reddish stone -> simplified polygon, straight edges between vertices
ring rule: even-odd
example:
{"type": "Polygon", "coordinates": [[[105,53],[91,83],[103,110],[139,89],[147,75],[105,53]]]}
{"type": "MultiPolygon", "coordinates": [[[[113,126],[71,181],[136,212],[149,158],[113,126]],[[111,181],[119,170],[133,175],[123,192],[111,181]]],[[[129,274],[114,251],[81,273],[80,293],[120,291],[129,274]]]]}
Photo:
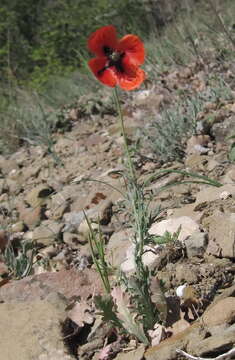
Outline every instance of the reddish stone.
{"type": "Polygon", "coordinates": [[[63,270],[56,272],[48,272],[36,275],[26,277],[24,279],[12,281],[8,283],[0,288],[0,301],[9,302],[13,302],[32,301],[36,299],[43,299],[47,297],[50,292],[57,292],[63,295],[68,299],[74,296],[79,296],[85,300],[90,295],[96,294],[102,292],[102,285],[98,273],[94,270],[90,269],[86,269],[82,271],[79,271],[75,269],[70,270],[63,270]]]}

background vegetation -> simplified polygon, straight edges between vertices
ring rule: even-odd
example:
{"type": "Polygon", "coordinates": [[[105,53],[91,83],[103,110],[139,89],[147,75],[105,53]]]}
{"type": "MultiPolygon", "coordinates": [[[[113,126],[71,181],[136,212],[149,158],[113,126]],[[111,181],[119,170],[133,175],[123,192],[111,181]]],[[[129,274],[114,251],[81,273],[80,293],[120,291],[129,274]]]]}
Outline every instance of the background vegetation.
{"type": "Polygon", "coordinates": [[[142,16],[144,9],[144,2],[140,1],[126,0],[118,0],[114,2],[107,0],[26,0],[19,1],[17,0],[8,1],[4,0],[0,6],[0,56],[1,80],[16,79],[21,83],[27,81],[31,82],[33,86],[37,86],[47,81],[49,76],[56,74],[68,73],[78,68],[81,64],[81,56],[86,48],[86,41],[90,33],[100,26],[111,23],[118,26],[121,31],[124,26],[126,31],[131,31],[135,26],[139,31],[148,33],[150,30],[150,23],[147,18],[142,16]]]}
{"type": "Polygon", "coordinates": [[[86,42],[90,33],[101,26],[108,24],[113,24],[117,26],[120,36],[128,32],[136,33],[144,40],[148,56],[145,64],[150,80],[157,81],[159,72],[165,70],[172,65],[182,66],[187,64],[195,56],[201,59],[208,57],[210,52],[215,51],[216,61],[221,61],[234,54],[234,17],[235,5],[233,0],[129,0],[41,0],[2,0],[0,6],[0,130],[2,135],[0,139],[0,153],[13,150],[26,139],[32,142],[32,137],[36,139],[36,143],[48,143],[48,135],[55,126],[61,107],[74,101],[85,94],[95,92],[100,85],[91,79],[85,65],[88,57],[86,42]]]}

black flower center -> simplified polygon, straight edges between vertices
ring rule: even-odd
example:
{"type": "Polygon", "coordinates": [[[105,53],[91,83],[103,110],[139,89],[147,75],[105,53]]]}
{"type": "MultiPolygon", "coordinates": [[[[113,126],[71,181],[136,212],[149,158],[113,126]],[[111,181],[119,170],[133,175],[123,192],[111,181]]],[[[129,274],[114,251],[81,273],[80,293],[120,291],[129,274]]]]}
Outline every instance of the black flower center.
{"type": "Polygon", "coordinates": [[[109,57],[114,51],[113,49],[107,46],[104,46],[103,49],[105,56],[109,57]]]}
{"type": "Polygon", "coordinates": [[[115,67],[118,72],[124,72],[124,69],[122,65],[122,58],[124,57],[125,53],[121,53],[107,46],[104,46],[103,49],[104,53],[108,60],[108,65],[107,65],[98,72],[100,74],[107,69],[113,66],[115,67]]]}

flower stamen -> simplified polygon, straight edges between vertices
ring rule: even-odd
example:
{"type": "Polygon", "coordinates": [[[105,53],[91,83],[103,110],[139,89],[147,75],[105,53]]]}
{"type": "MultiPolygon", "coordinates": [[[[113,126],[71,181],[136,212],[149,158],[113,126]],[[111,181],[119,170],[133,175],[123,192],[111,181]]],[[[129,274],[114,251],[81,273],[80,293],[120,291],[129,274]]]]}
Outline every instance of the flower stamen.
{"type": "Polygon", "coordinates": [[[109,56],[110,60],[111,60],[116,63],[117,62],[120,60],[123,54],[116,51],[112,52],[109,56]]]}

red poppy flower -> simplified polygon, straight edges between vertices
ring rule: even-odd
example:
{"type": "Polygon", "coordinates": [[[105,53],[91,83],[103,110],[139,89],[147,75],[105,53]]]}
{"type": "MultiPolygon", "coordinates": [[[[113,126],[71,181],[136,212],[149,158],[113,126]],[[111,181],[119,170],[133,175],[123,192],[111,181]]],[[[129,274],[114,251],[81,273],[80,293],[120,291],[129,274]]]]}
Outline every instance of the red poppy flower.
{"type": "Polygon", "coordinates": [[[99,81],[108,86],[113,87],[118,85],[125,90],[132,90],[140,86],[145,78],[145,73],[139,66],[143,64],[145,56],[144,46],[139,37],[131,34],[124,36],[122,39],[118,40],[115,27],[111,25],[100,28],[90,36],[88,43],[88,47],[90,51],[94,53],[97,56],[88,62],[90,68],[99,81]]]}

